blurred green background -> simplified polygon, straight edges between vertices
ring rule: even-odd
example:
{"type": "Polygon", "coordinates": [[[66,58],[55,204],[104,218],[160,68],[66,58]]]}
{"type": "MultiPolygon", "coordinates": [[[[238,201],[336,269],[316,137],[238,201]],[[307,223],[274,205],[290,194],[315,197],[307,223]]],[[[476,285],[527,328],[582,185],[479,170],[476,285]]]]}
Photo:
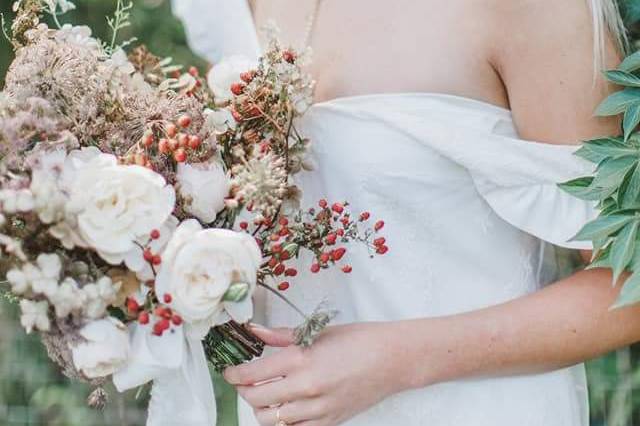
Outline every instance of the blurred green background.
{"type": "MultiPolygon", "coordinates": [[[[0,426],[46,425],[55,426],[112,426],[143,425],[147,395],[143,395],[137,399],[135,393],[119,395],[111,389],[111,403],[102,414],[86,408],[84,401],[90,390],[85,386],[73,383],[61,376],[47,358],[37,337],[25,335],[17,320],[17,308],[0,299],[0,426]]],[[[588,364],[592,426],[619,426],[640,425],[640,345],[608,355],[588,364]]],[[[206,62],[194,56],[188,48],[181,23],[173,17],[168,0],[136,0],[132,16],[132,27],[123,31],[123,38],[136,37],[158,55],[173,57],[177,63],[206,67],[206,62]]],[[[105,17],[113,12],[115,0],[77,0],[78,9],[64,17],[64,22],[85,23],[94,29],[99,37],[106,38],[108,32],[105,17]]],[[[633,39],[640,39],[640,0],[623,0],[620,5],[633,39]]],[[[216,392],[225,399],[219,402],[222,426],[233,426],[235,406],[232,395],[228,392],[216,392]]],[[[5,39],[0,37],[0,75],[4,75],[12,56],[12,51],[5,39]]],[[[0,11],[10,17],[12,0],[0,0],[0,11]]]]}

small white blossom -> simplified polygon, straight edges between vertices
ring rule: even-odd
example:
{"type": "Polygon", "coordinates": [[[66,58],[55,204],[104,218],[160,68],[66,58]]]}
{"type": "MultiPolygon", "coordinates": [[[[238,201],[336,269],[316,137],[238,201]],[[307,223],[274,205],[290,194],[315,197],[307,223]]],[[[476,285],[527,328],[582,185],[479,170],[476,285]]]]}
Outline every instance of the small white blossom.
{"type": "Polygon", "coordinates": [[[21,312],[22,312],[20,320],[22,325],[26,330],[29,335],[34,329],[41,331],[48,331],[50,328],[50,323],[48,313],[49,305],[47,301],[40,301],[36,302],[24,299],[20,301],[21,312]]]}
{"type": "Polygon", "coordinates": [[[30,189],[34,197],[34,209],[38,214],[39,219],[46,224],[50,224],[64,219],[65,215],[65,205],[68,199],[58,185],[60,174],[64,165],[66,154],[64,150],[57,150],[41,154],[37,159],[36,166],[33,167],[30,189]]]}
{"type": "Polygon", "coordinates": [[[0,201],[2,204],[2,209],[5,213],[12,214],[29,212],[34,208],[35,202],[32,192],[28,189],[12,190],[14,189],[5,189],[0,191],[0,201]]]}
{"type": "Polygon", "coordinates": [[[93,38],[91,28],[87,26],[73,26],[70,24],[64,24],[55,34],[55,39],[62,43],[74,45],[87,48],[96,51],[101,51],[101,46],[97,39],[93,38]]]}
{"type": "Polygon", "coordinates": [[[44,277],[54,279],[59,279],[60,273],[62,268],[62,264],[59,256],[55,254],[46,254],[42,253],[37,257],[36,262],[40,269],[44,277]]]}
{"type": "Polygon", "coordinates": [[[30,283],[23,271],[19,269],[15,268],[8,271],[6,275],[6,278],[10,285],[11,285],[12,293],[19,295],[24,294],[30,290],[30,283]]]}
{"type": "Polygon", "coordinates": [[[102,277],[95,283],[86,284],[82,289],[83,297],[86,299],[83,308],[86,316],[93,319],[98,319],[103,317],[106,312],[107,307],[114,303],[117,299],[117,295],[120,285],[119,283],[114,285],[109,277],[102,277]]]}
{"type": "Polygon", "coordinates": [[[212,134],[221,134],[225,133],[229,130],[234,130],[237,124],[231,112],[228,108],[222,108],[216,110],[206,109],[204,113],[205,117],[205,126],[212,134]]]}
{"type": "Polygon", "coordinates": [[[135,72],[135,68],[128,58],[124,50],[122,49],[117,49],[112,55],[105,63],[110,66],[117,71],[125,75],[130,75],[135,72]]]}
{"type": "Polygon", "coordinates": [[[68,0],[43,0],[48,7],[51,14],[56,14],[59,12],[63,14],[76,9],[76,7],[74,3],[68,0]]]}
{"type": "Polygon", "coordinates": [[[217,213],[224,209],[225,205],[225,200],[229,194],[230,185],[227,177],[221,164],[215,160],[207,163],[189,164],[179,164],[177,170],[177,175],[178,191],[185,201],[184,208],[186,212],[191,214],[205,223],[211,223],[216,219],[217,213]]]}
{"type": "Polygon", "coordinates": [[[81,309],[85,300],[85,294],[81,292],[75,280],[67,276],[60,285],[55,293],[50,298],[50,302],[54,307],[57,318],[63,318],[67,316],[72,312],[81,309]]]}

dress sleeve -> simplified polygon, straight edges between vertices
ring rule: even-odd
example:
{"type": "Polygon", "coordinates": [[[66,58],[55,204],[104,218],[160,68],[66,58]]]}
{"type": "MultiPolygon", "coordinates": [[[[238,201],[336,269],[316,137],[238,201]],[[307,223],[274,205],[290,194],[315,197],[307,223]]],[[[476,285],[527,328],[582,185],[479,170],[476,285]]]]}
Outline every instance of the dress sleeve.
{"type": "Polygon", "coordinates": [[[557,184],[580,177],[593,174],[595,165],[574,155],[579,146],[573,145],[560,145],[524,140],[519,137],[511,119],[506,110],[499,114],[482,112],[475,116],[468,113],[465,120],[457,119],[456,109],[447,110],[439,104],[437,109],[421,112],[418,105],[410,114],[403,110],[396,113],[374,111],[370,114],[379,120],[404,123],[404,131],[409,133],[423,144],[467,169],[478,192],[498,216],[513,226],[554,245],[574,249],[592,249],[592,242],[570,241],[585,224],[597,217],[596,203],[579,199],[561,189],[557,184]]]}
{"type": "Polygon", "coordinates": [[[480,195],[489,204],[496,214],[511,225],[554,245],[567,248],[588,250],[593,247],[590,241],[570,241],[586,223],[596,218],[598,214],[595,203],[579,199],[561,189],[557,184],[594,173],[594,165],[574,155],[578,147],[574,145],[557,145],[519,139],[516,135],[480,134],[473,136],[466,128],[450,131],[447,139],[433,138],[435,144],[448,156],[467,168],[480,195]]]}
{"type": "Polygon", "coordinates": [[[241,55],[251,58],[258,58],[260,49],[249,5],[245,0],[172,0],[172,8],[175,15],[182,20],[189,44],[193,50],[207,60],[213,63],[220,61],[223,57],[233,55],[241,55]]]}

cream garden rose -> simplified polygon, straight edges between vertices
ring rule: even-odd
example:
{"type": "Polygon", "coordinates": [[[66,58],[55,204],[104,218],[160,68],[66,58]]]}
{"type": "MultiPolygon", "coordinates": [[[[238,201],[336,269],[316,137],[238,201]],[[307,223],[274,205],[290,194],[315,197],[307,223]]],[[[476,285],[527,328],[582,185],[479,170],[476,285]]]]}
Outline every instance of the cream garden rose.
{"type": "Polygon", "coordinates": [[[114,265],[122,262],[132,250],[136,249],[135,240],[164,225],[175,207],[175,190],[167,184],[162,176],[146,168],[135,165],[119,165],[115,156],[102,153],[96,148],[91,147],[71,152],[66,160],[62,177],[63,183],[69,194],[67,210],[75,218],[78,233],[86,245],[96,250],[104,260],[114,265]]]}
{"type": "Polygon", "coordinates": [[[255,241],[250,235],[223,229],[205,229],[195,220],[187,220],[178,227],[162,256],[162,261],[156,281],[156,291],[161,301],[166,294],[170,294],[172,299],[171,307],[180,314],[187,324],[191,326],[195,334],[203,336],[210,327],[231,318],[239,322],[247,322],[252,314],[252,306],[251,295],[256,286],[257,272],[262,258],[260,249],[255,241]],[[248,295],[240,302],[223,301],[223,297],[233,283],[246,283],[249,287],[248,295]]]}
{"type": "Polygon", "coordinates": [[[87,324],[80,330],[80,334],[86,341],[71,346],[72,357],[75,368],[89,379],[104,377],[112,374],[123,366],[128,359],[130,346],[128,330],[126,326],[112,316],[103,319],[92,321],[87,324]]]}

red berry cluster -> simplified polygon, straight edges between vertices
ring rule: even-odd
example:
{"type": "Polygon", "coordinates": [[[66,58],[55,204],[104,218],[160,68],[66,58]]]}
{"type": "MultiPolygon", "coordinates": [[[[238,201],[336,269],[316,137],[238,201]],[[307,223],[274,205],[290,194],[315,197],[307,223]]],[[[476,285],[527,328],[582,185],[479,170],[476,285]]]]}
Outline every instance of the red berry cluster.
{"type": "MultiPolygon", "coordinates": [[[[277,225],[272,227],[270,235],[268,237],[268,253],[269,259],[267,263],[269,269],[272,276],[277,277],[286,277],[291,278],[297,276],[298,272],[296,268],[289,266],[285,263],[293,258],[297,253],[297,245],[288,239],[293,233],[289,226],[289,220],[283,216],[278,219],[277,225]]],[[[285,291],[290,287],[289,281],[282,281],[278,286],[278,290],[285,291]]],[[[271,226],[270,221],[262,222],[267,226],[271,226]]]]}
{"type": "MultiPolygon", "coordinates": [[[[196,81],[195,86],[196,87],[186,92],[186,95],[190,97],[196,95],[195,91],[203,86],[203,80],[200,75],[198,68],[194,66],[190,66],[188,70],[188,74],[192,76],[196,81]]],[[[180,70],[177,70],[171,73],[171,77],[175,79],[180,79],[181,75],[180,70]]]]}
{"type": "MultiPolygon", "coordinates": [[[[315,260],[310,267],[311,273],[317,273],[324,269],[340,264],[347,253],[347,248],[341,244],[355,241],[364,243],[379,255],[385,254],[389,250],[384,237],[374,236],[385,226],[383,221],[376,222],[372,229],[360,230],[359,226],[371,218],[370,212],[364,212],[359,215],[358,220],[353,220],[348,208],[348,203],[335,203],[331,204],[323,199],[318,202],[319,210],[315,208],[309,209],[306,214],[300,213],[292,219],[280,217],[276,223],[267,220],[254,224],[259,228],[253,233],[258,233],[263,225],[267,229],[261,233],[257,240],[268,260],[264,265],[266,274],[275,277],[295,277],[298,272],[294,267],[289,267],[286,262],[297,255],[301,247],[305,248],[315,253],[315,260]]],[[[289,281],[282,281],[278,286],[279,290],[284,291],[291,287],[289,281]]],[[[344,263],[339,268],[345,273],[351,273],[353,269],[351,265],[344,263]]],[[[239,228],[249,233],[249,222],[240,222],[239,228]]]]}
{"type": "MultiPolygon", "coordinates": [[[[176,162],[181,163],[186,161],[190,150],[194,151],[199,149],[202,144],[202,140],[199,135],[187,133],[192,121],[191,117],[187,115],[183,115],[177,119],[176,123],[167,123],[162,130],[162,136],[158,141],[157,146],[158,152],[167,155],[171,155],[176,162]]],[[[143,145],[148,148],[152,147],[156,141],[152,131],[148,131],[143,138],[143,145]]]]}
{"type": "Polygon", "coordinates": [[[143,256],[144,260],[152,266],[152,268],[161,264],[161,256],[158,254],[153,252],[150,246],[151,241],[159,239],[161,235],[159,230],[155,229],[151,231],[149,239],[146,244],[142,247],[143,249],[143,256]]]}

